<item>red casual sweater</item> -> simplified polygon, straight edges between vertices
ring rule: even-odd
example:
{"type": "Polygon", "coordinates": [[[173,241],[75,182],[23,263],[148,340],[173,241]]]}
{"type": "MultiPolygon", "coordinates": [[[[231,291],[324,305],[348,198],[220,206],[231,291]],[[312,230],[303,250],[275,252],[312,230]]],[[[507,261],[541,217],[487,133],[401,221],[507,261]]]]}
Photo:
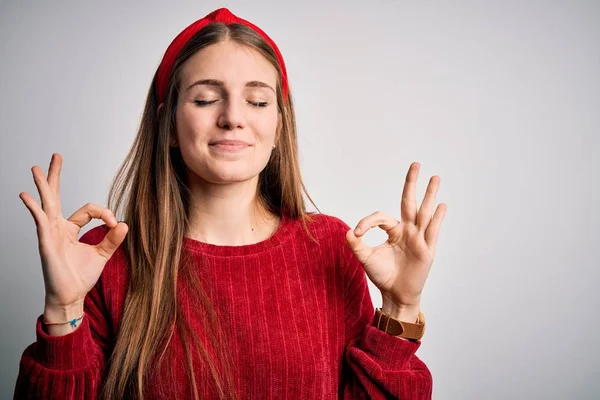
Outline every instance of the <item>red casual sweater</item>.
{"type": "MultiPolygon", "coordinates": [[[[315,213],[315,222],[308,227],[320,243],[314,243],[306,233],[300,220],[284,216],[277,231],[270,238],[258,243],[240,246],[217,246],[184,237],[184,248],[193,258],[194,266],[200,269],[203,284],[222,323],[234,337],[232,351],[235,385],[241,399],[378,399],[397,398],[407,400],[430,399],[432,394],[432,377],[428,368],[415,354],[421,343],[401,340],[371,326],[374,310],[363,268],[345,243],[345,234],[349,226],[336,217],[315,213]]],[[[94,399],[102,385],[102,375],[114,344],[124,304],[128,279],[127,263],[119,248],[108,262],[98,282],[85,299],[85,315],[79,328],[63,336],[48,336],[39,316],[36,325],[36,342],[27,347],[22,355],[14,398],[94,399]]],[[[146,383],[144,395],[149,399],[166,398],[161,389],[167,383],[176,387],[177,394],[168,398],[191,398],[184,361],[153,372],[146,383]]],[[[90,229],[79,241],[90,244],[98,244],[109,229],[104,225],[90,229]]],[[[201,380],[210,378],[208,371],[197,370],[196,376],[201,398],[216,398],[211,385],[202,385],[201,380]]],[[[176,354],[183,354],[180,338],[175,333],[170,344],[176,354]]],[[[189,313],[190,322],[195,330],[202,331],[202,325],[189,313]]]]}

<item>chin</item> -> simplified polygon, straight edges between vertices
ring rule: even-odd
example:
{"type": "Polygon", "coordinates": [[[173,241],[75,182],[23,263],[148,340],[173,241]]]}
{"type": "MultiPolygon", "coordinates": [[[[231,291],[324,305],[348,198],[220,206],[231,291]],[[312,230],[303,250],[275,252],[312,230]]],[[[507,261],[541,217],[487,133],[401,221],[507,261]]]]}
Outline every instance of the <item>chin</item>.
{"type": "Polygon", "coordinates": [[[238,183],[252,180],[256,175],[254,174],[248,173],[248,170],[244,171],[238,171],[234,169],[230,168],[228,169],[223,169],[208,171],[197,175],[204,181],[216,184],[238,183]]]}

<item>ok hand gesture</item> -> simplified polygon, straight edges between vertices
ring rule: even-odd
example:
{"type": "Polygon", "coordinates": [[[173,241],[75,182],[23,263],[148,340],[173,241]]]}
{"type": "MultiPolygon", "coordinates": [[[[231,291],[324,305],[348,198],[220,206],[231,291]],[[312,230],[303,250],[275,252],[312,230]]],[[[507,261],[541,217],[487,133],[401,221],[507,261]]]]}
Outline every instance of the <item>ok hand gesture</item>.
{"type": "Polygon", "coordinates": [[[83,309],[83,301],[86,295],[97,282],[106,263],[124,239],[128,229],[127,224],[117,221],[113,213],[108,209],[89,203],[83,206],[67,219],[62,216],[59,189],[62,158],[59,154],[53,154],[48,173],[47,179],[39,166],[32,167],[33,178],[41,198],[41,208],[30,193],[22,192],[19,196],[31,213],[36,225],[46,293],[44,315],[47,320],[71,318],[70,311],[74,314],[80,314],[83,309]],[[81,228],[94,218],[102,219],[110,229],[102,241],[97,245],[92,246],[78,241],[78,234],[81,228]]]}
{"type": "Polygon", "coordinates": [[[383,310],[398,317],[405,310],[411,310],[411,319],[419,313],[421,294],[432,264],[441,224],[447,209],[446,204],[440,204],[432,216],[436,195],[441,179],[435,176],[431,178],[422,206],[417,210],[415,190],[420,164],[415,162],[411,164],[405,182],[401,203],[401,222],[393,217],[378,211],[360,220],[355,229],[347,232],[346,237],[347,243],[363,266],[368,277],[381,290],[383,302],[383,310]],[[387,232],[389,238],[383,243],[373,248],[368,246],[359,238],[376,225],[387,232]]]}

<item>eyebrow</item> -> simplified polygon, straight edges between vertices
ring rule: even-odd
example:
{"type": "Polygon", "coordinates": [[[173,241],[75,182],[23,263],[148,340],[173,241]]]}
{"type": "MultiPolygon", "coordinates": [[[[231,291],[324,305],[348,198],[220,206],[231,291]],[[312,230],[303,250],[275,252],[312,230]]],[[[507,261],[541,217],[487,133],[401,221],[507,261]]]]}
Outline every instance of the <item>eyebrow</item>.
{"type": "MultiPolygon", "coordinates": [[[[222,87],[224,86],[224,82],[219,80],[213,79],[202,79],[195,82],[188,86],[185,90],[187,92],[193,87],[197,85],[204,85],[222,87]]],[[[261,81],[255,81],[251,81],[246,83],[245,87],[258,87],[267,88],[271,90],[276,93],[274,89],[269,85],[261,81]]]]}

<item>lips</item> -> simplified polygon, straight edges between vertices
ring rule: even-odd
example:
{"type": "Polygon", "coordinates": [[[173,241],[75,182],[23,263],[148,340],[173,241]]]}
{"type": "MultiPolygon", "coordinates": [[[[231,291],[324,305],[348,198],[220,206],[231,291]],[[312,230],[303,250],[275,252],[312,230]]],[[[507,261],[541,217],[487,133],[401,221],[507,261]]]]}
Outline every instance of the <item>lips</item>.
{"type": "Polygon", "coordinates": [[[218,140],[220,141],[211,142],[210,145],[215,146],[213,145],[228,146],[241,146],[239,147],[246,146],[250,146],[250,144],[246,142],[239,140],[218,140]]]}
{"type": "Polygon", "coordinates": [[[253,146],[248,143],[243,141],[237,140],[220,140],[210,144],[210,148],[219,153],[224,154],[228,153],[229,154],[241,152],[253,146]]]}

